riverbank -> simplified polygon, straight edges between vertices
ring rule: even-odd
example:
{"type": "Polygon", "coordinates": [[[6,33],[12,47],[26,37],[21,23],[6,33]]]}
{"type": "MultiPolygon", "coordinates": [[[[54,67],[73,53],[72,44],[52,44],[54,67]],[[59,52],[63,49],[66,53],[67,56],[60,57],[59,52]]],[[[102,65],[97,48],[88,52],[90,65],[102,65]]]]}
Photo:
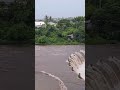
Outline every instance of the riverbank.
{"type": "Polygon", "coordinates": [[[65,45],[85,45],[85,43],[59,43],[47,44],[35,43],[35,45],[59,45],[57,46],[62,45],[62,46],[65,45]]]}

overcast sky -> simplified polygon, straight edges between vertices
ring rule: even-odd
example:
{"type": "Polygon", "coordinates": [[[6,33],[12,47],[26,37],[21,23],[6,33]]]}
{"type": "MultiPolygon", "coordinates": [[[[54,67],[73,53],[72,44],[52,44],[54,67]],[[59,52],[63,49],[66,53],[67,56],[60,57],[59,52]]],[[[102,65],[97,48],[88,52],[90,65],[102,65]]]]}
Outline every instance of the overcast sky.
{"type": "Polygon", "coordinates": [[[35,0],[35,19],[40,19],[44,18],[45,15],[51,16],[55,18],[60,17],[71,17],[80,16],[84,16],[85,14],[85,0],[35,0]]]}

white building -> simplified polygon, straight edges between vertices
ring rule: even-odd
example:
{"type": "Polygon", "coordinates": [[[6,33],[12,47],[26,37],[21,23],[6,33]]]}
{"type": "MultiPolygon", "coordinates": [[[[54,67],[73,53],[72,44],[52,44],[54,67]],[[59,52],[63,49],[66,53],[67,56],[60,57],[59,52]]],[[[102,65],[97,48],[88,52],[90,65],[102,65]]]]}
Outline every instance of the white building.
{"type": "Polygon", "coordinates": [[[41,21],[35,21],[35,27],[38,28],[42,27],[46,27],[46,26],[45,22],[41,21]]]}
{"type": "Polygon", "coordinates": [[[48,22],[49,26],[50,25],[56,26],[56,23],[52,22],[48,22]]]}

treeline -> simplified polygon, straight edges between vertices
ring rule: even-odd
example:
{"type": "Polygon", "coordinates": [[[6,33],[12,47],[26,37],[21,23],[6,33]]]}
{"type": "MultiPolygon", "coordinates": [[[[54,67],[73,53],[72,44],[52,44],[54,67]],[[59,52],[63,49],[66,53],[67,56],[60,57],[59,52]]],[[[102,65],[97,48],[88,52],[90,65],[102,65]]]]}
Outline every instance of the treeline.
{"type": "Polygon", "coordinates": [[[13,2],[9,2],[11,3],[2,2],[1,0],[0,5],[0,44],[21,43],[33,43],[34,41],[34,7],[33,5],[34,1],[32,0],[16,0],[13,2]]]}
{"type": "MultiPolygon", "coordinates": [[[[72,19],[67,18],[61,19],[55,24],[57,25],[52,25],[48,24],[48,20],[46,20],[46,17],[44,21],[46,22],[47,26],[45,28],[43,27],[40,28],[35,30],[35,43],[38,44],[77,44],[84,43],[85,41],[85,17],[84,17],[78,16],[80,17],[70,18],[72,19]]],[[[54,21],[53,19],[52,21],[54,21]]]]}
{"type": "Polygon", "coordinates": [[[86,30],[86,43],[92,43],[90,44],[95,43],[93,44],[102,43],[100,44],[105,43],[119,43],[120,39],[120,29],[119,31],[120,25],[120,1],[118,0],[86,0],[86,21],[89,20],[90,20],[90,23],[88,24],[91,24],[92,28],[89,29],[91,30],[86,30]]]}

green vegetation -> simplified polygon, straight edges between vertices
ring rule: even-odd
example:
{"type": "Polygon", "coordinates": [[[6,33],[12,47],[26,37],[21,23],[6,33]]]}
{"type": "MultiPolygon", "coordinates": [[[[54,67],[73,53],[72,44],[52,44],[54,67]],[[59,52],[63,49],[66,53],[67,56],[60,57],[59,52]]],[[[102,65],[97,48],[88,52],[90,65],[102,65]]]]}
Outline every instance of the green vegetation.
{"type": "Polygon", "coordinates": [[[29,43],[34,43],[34,14],[33,10],[34,12],[34,7],[33,5],[34,1],[32,0],[25,0],[27,1],[22,0],[18,1],[18,0],[13,1],[15,2],[10,3],[6,3],[1,1],[0,4],[0,44],[13,44],[17,43],[15,44],[22,43],[22,44],[29,43]]]}
{"type": "Polygon", "coordinates": [[[86,0],[86,20],[90,20],[92,25],[92,26],[91,30],[86,30],[86,43],[89,44],[101,44],[105,43],[103,44],[109,43],[107,44],[114,43],[119,43],[120,39],[120,29],[119,31],[120,25],[120,1],[118,0],[86,0]]]}
{"type": "Polygon", "coordinates": [[[36,28],[35,31],[35,43],[38,44],[45,44],[49,45],[52,44],[63,45],[68,44],[66,45],[71,44],[77,44],[84,43],[85,41],[85,18],[80,16],[79,17],[71,18],[65,18],[58,21],[56,21],[53,19],[51,18],[53,17],[48,18],[48,16],[46,16],[44,22],[45,20],[45,22],[47,26],[45,27],[36,28]],[[48,24],[50,21],[56,23],[56,25],[52,25],[48,24]]]}

